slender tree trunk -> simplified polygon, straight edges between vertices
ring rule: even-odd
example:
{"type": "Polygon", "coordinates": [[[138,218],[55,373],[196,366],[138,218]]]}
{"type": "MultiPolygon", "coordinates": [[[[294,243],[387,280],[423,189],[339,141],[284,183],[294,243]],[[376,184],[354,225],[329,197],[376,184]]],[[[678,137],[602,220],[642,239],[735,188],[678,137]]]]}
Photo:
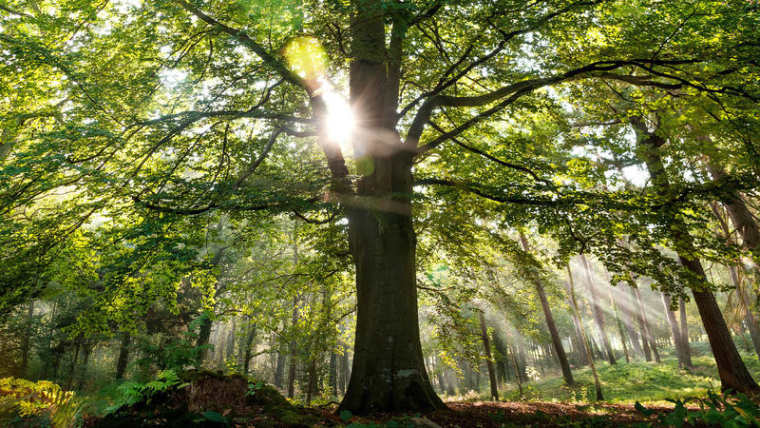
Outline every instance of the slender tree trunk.
{"type": "Polygon", "coordinates": [[[117,379],[123,379],[127,366],[129,358],[130,342],[131,338],[129,333],[122,333],[117,361],[115,377],[117,379]]]}
{"type": "Polygon", "coordinates": [[[491,397],[493,401],[499,401],[498,388],[492,353],[484,315],[480,311],[479,316],[481,332],[481,337],[485,351],[486,361],[489,376],[491,397]]]}
{"type": "Polygon", "coordinates": [[[224,360],[225,362],[228,361],[234,362],[235,360],[234,356],[236,337],[236,333],[237,327],[236,320],[234,317],[232,320],[232,325],[230,330],[228,334],[226,345],[226,350],[224,360]]]}
{"type": "Polygon", "coordinates": [[[592,312],[605,349],[607,353],[608,360],[611,365],[617,364],[611,345],[609,338],[605,329],[603,311],[599,304],[599,299],[593,281],[589,264],[585,254],[580,254],[580,257],[583,263],[587,279],[587,283],[592,305],[592,312]]]}
{"type": "MultiPolygon", "coordinates": [[[[569,386],[574,385],[574,380],[561,339],[552,314],[544,288],[543,283],[537,275],[533,280],[543,311],[546,323],[549,330],[555,352],[560,365],[565,383],[569,386]]],[[[519,230],[519,236],[523,248],[527,253],[531,252],[529,244],[522,230],[519,230]]]]}
{"type": "Polygon", "coordinates": [[[249,327],[244,346],[244,351],[243,362],[242,366],[244,375],[248,375],[249,369],[250,361],[252,357],[253,345],[256,333],[256,324],[251,324],[249,327]]]}
{"type": "MultiPolygon", "coordinates": [[[[569,292],[572,305],[572,310],[577,318],[580,319],[579,312],[574,290],[574,280],[570,266],[568,263],[567,268],[569,283],[569,292]]],[[[603,395],[598,375],[593,358],[589,358],[589,364],[591,368],[594,381],[596,398],[598,400],[603,400],[603,395]]],[[[586,354],[591,355],[590,345],[584,328],[581,322],[581,332],[583,345],[586,349],[586,354]]]]}
{"type": "Polygon", "coordinates": [[[633,298],[637,311],[636,316],[639,327],[645,359],[648,362],[652,361],[651,348],[650,350],[648,327],[640,297],[637,286],[630,285],[633,298]]]}
{"type": "Polygon", "coordinates": [[[75,377],[76,371],[76,364],[79,357],[80,350],[81,346],[81,338],[77,338],[75,342],[75,349],[74,353],[69,369],[68,377],[67,382],[67,389],[70,389],[73,384],[75,377]]]}
{"type": "Polygon", "coordinates": [[[310,406],[313,395],[316,393],[317,375],[316,362],[316,358],[312,358],[309,365],[308,374],[308,378],[306,396],[306,406],[310,406]]]}
{"type": "Polygon", "coordinates": [[[284,354],[278,350],[277,353],[276,367],[275,370],[274,383],[277,388],[282,389],[284,385],[284,378],[285,358],[285,354],[284,354]]]}
{"type": "Polygon", "coordinates": [[[522,385],[522,381],[521,368],[518,362],[516,355],[516,345],[512,343],[511,348],[511,352],[510,352],[513,364],[515,377],[518,387],[520,397],[523,397],[524,394],[522,385]]]}
{"type": "Polygon", "coordinates": [[[640,336],[634,325],[634,322],[636,317],[634,309],[632,306],[636,304],[634,300],[629,296],[622,306],[623,318],[623,322],[627,330],[628,336],[634,352],[640,356],[644,356],[644,352],[640,340],[640,336]]]}
{"type": "Polygon", "coordinates": [[[745,322],[750,333],[750,335],[755,352],[760,358],[760,327],[758,324],[754,314],[751,309],[750,301],[745,289],[740,278],[736,266],[730,265],[729,268],[730,274],[743,308],[745,317],[745,322]]]}
{"type": "Polygon", "coordinates": [[[693,368],[693,364],[691,358],[691,354],[689,340],[688,322],[686,312],[685,302],[682,296],[681,298],[680,296],[679,303],[681,330],[682,348],[684,352],[685,360],[688,368],[693,368]]]}
{"type": "Polygon", "coordinates": [[[651,324],[649,323],[646,309],[642,303],[640,291],[637,286],[634,290],[643,321],[644,333],[646,335],[649,346],[654,357],[655,362],[659,364],[661,361],[657,345],[656,339],[652,331],[651,324]]]}
{"type": "Polygon", "coordinates": [[[626,342],[626,337],[624,329],[618,312],[617,305],[612,292],[612,286],[608,290],[609,298],[618,330],[625,357],[627,363],[630,363],[630,357],[628,349],[626,342]]]}
{"type": "MultiPolygon", "coordinates": [[[[571,314],[574,326],[577,345],[577,350],[579,362],[580,365],[588,365],[592,356],[588,351],[587,346],[584,344],[581,321],[579,315],[576,311],[571,310],[571,314]]],[[[568,293],[567,300],[571,308],[574,306],[571,297],[570,299],[571,286],[569,282],[566,283],[568,293]]]]}
{"type": "Polygon", "coordinates": [[[32,335],[32,325],[34,313],[34,301],[31,301],[28,306],[25,321],[25,325],[27,333],[21,336],[21,355],[22,359],[20,369],[19,377],[25,377],[28,369],[29,353],[30,353],[31,343],[30,339],[32,335]]]}
{"type": "Polygon", "coordinates": [[[196,345],[198,347],[204,347],[198,354],[197,366],[202,366],[207,354],[207,350],[204,346],[208,345],[213,325],[212,321],[210,317],[210,313],[206,311],[202,314],[203,318],[200,324],[196,345]]]}
{"type": "MultiPolygon", "coordinates": [[[[297,345],[294,339],[289,343],[289,364],[288,368],[287,391],[288,398],[293,398],[295,391],[295,383],[297,363],[297,345]]],[[[298,299],[295,297],[293,302],[294,306],[292,314],[291,326],[295,326],[298,319],[298,299]]]]}
{"type": "Polygon", "coordinates": [[[338,396],[337,387],[337,355],[334,351],[330,352],[329,369],[328,381],[330,392],[332,396],[338,396]]]}
{"type": "Polygon", "coordinates": [[[84,387],[85,382],[87,378],[88,368],[89,359],[92,351],[93,346],[89,343],[85,343],[83,347],[83,352],[82,363],[79,372],[77,387],[77,389],[81,391],[84,387]]]}
{"type": "MultiPolygon", "coordinates": [[[[732,390],[745,393],[754,393],[760,391],[741,358],[712,292],[706,287],[708,283],[701,261],[691,256],[697,253],[686,226],[675,214],[671,212],[669,220],[671,232],[681,264],[697,278],[700,283],[693,286],[692,292],[715,358],[723,390],[732,390]]],[[[640,154],[646,163],[653,182],[662,192],[667,192],[670,186],[666,171],[658,149],[666,142],[660,135],[646,132],[646,127],[638,123],[637,130],[644,137],[639,139],[640,154]]]]}
{"type": "Polygon", "coordinates": [[[688,368],[683,347],[683,341],[680,335],[680,330],[676,318],[675,312],[671,310],[671,300],[670,296],[661,292],[661,296],[667,320],[670,325],[674,348],[676,352],[680,368],[688,368]]]}
{"type": "MultiPolygon", "coordinates": [[[[736,191],[729,191],[721,194],[723,196],[722,201],[726,208],[732,221],[742,238],[742,244],[746,249],[750,251],[756,266],[760,267],[760,226],[755,220],[754,216],[747,206],[743,198],[736,191]]],[[[722,166],[711,160],[708,160],[708,169],[715,180],[721,180],[726,178],[727,174],[722,166]]]]}
{"type": "Polygon", "coordinates": [[[492,341],[497,355],[495,356],[496,364],[497,376],[497,380],[501,383],[506,382],[507,370],[506,365],[506,361],[507,353],[506,346],[500,337],[496,330],[494,330],[492,336],[492,341]]]}

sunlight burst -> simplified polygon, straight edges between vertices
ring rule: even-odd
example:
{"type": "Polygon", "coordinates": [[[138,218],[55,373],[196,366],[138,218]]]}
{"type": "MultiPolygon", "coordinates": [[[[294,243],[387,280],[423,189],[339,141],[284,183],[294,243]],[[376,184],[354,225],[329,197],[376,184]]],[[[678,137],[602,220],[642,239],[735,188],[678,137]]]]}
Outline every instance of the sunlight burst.
{"type": "Polygon", "coordinates": [[[325,125],[327,130],[327,135],[330,142],[339,144],[344,155],[348,155],[352,152],[350,140],[355,128],[355,118],[353,110],[345,98],[331,87],[326,87],[323,98],[328,111],[325,125]]]}

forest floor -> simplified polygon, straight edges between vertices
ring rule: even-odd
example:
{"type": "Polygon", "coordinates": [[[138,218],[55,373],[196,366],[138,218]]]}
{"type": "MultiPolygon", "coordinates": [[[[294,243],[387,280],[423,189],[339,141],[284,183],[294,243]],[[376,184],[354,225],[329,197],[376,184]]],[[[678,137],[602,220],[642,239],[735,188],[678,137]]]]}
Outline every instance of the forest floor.
{"type": "Polygon", "coordinates": [[[672,412],[673,406],[648,406],[644,413],[632,404],[532,401],[447,401],[447,409],[425,414],[376,414],[360,417],[347,412],[338,412],[336,403],[322,406],[307,407],[291,404],[273,388],[265,384],[253,384],[242,376],[208,372],[199,372],[191,375],[183,375],[182,383],[165,389],[161,388],[140,400],[122,407],[104,417],[92,417],[85,423],[85,427],[133,427],[137,426],[198,427],[318,427],[322,426],[358,428],[365,427],[409,428],[414,427],[472,427],[493,428],[525,426],[544,427],[592,426],[597,427],[630,426],[658,426],[657,417],[672,412]]]}
{"type": "MultiPolygon", "coordinates": [[[[448,409],[422,415],[375,415],[363,418],[355,417],[347,421],[352,427],[458,427],[463,428],[470,427],[497,428],[529,426],[534,427],[558,427],[581,426],[606,427],[656,425],[657,415],[671,411],[673,407],[648,407],[654,412],[647,416],[636,410],[633,405],[613,404],[574,404],[547,402],[485,402],[446,402],[448,409]]],[[[328,413],[325,417],[335,423],[335,416],[328,413]]]]}
{"type": "MultiPolygon", "coordinates": [[[[661,364],[640,362],[598,365],[605,401],[589,401],[593,389],[588,369],[573,370],[577,385],[572,388],[565,387],[562,379],[547,371],[546,377],[523,384],[522,393],[506,387],[502,392],[502,401],[489,401],[472,390],[463,396],[443,397],[449,408],[425,414],[377,414],[359,417],[348,412],[338,412],[336,403],[307,406],[287,400],[273,387],[240,375],[206,371],[162,372],[147,384],[127,380],[109,391],[91,395],[64,395],[47,393],[53,383],[0,379],[0,426],[29,427],[43,426],[39,422],[70,417],[82,421],[84,427],[141,427],[154,426],[183,428],[200,427],[344,427],[350,428],[475,427],[552,427],[681,426],[687,420],[700,426],[722,426],[726,422],[745,421],[735,426],[760,426],[760,406],[752,400],[725,399],[710,393],[720,386],[710,357],[694,357],[695,368],[690,371],[679,370],[673,358],[665,358],[661,364]],[[36,412],[10,412],[16,408],[40,410],[36,412]]],[[[760,377],[760,364],[754,356],[745,355],[745,361],[755,376],[760,377]]]]}

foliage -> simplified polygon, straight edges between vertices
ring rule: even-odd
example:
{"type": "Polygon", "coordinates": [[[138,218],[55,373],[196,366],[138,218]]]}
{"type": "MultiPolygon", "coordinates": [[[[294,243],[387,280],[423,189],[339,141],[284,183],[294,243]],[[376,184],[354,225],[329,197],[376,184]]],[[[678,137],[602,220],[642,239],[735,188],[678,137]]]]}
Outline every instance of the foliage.
{"type": "MultiPolygon", "coordinates": [[[[680,428],[686,425],[695,426],[707,425],[736,428],[760,426],[760,405],[743,394],[726,394],[720,395],[708,390],[708,397],[689,400],[670,400],[675,406],[673,411],[658,416],[657,421],[663,426],[680,428]],[[686,406],[694,401],[700,407],[696,410],[686,406]]],[[[651,410],[637,402],[636,409],[646,415],[651,414],[651,410]]]]}
{"type": "MultiPolygon", "coordinates": [[[[612,403],[627,403],[632,404],[636,401],[661,404],[670,399],[686,399],[703,396],[720,385],[712,358],[709,356],[693,357],[695,368],[692,372],[678,369],[677,360],[670,357],[664,358],[662,364],[656,364],[644,362],[620,363],[612,366],[603,362],[597,362],[598,373],[605,395],[605,401],[612,403]]],[[[574,375],[578,383],[576,387],[571,388],[564,385],[561,377],[552,377],[525,385],[523,398],[529,400],[550,400],[566,402],[586,402],[593,398],[593,382],[588,368],[574,370],[574,375]]],[[[504,396],[508,399],[520,399],[519,394],[513,386],[504,396]]],[[[749,368],[756,377],[760,373],[760,365],[752,363],[749,368]]],[[[749,362],[751,358],[744,358],[749,362]]]]}
{"type": "Polygon", "coordinates": [[[74,395],[74,391],[65,391],[58,385],[48,381],[32,382],[24,379],[10,378],[1,378],[0,383],[0,422],[3,426],[26,427],[51,426],[55,428],[68,428],[78,426],[81,421],[82,401],[74,395]]]}
{"type": "Polygon", "coordinates": [[[145,383],[130,381],[122,383],[118,388],[120,394],[116,402],[105,409],[106,413],[114,412],[124,406],[129,406],[145,400],[149,401],[152,396],[158,393],[165,392],[174,388],[180,388],[190,385],[181,381],[176,371],[169,369],[159,372],[155,378],[145,383]]]}

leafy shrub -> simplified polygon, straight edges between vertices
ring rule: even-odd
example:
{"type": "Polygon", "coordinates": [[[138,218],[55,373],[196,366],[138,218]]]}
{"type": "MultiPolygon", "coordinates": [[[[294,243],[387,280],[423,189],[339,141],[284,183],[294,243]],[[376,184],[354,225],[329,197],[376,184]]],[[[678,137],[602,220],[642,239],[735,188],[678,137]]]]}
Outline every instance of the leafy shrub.
{"type": "MultiPolygon", "coordinates": [[[[743,394],[737,394],[736,396],[720,395],[708,390],[708,398],[704,399],[682,400],[667,400],[675,404],[673,411],[665,414],[659,415],[657,419],[658,423],[664,426],[680,428],[687,424],[691,426],[699,426],[703,425],[740,428],[747,427],[760,427],[760,406],[743,394]],[[690,401],[696,401],[699,405],[699,410],[688,409],[685,405],[690,401]]],[[[650,416],[653,412],[637,402],[635,406],[637,410],[646,416],[650,416]]]]}
{"type": "Polygon", "coordinates": [[[183,384],[177,373],[173,370],[164,370],[159,372],[156,378],[146,383],[135,382],[131,381],[122,384],[118,387],[119,393],[119,400],[114,404],[105,410],[108,414],[124,406],[130,406],[146,399],[150,399],[155,394],[159,392],[166,391],[174,387],[181,388],[189,384],[183,384]]]}
{"type": "Polygon", "coordinates": [[[63,391],[59,385],[48,381],[42,381],[34,382],[22,379],[8,377],[0,379],[0,426],[31,427],[51,426],[55,428],[67,428],[77,426],[81,421],[81,401],[76,398],[73,391],[63,391]]]}

